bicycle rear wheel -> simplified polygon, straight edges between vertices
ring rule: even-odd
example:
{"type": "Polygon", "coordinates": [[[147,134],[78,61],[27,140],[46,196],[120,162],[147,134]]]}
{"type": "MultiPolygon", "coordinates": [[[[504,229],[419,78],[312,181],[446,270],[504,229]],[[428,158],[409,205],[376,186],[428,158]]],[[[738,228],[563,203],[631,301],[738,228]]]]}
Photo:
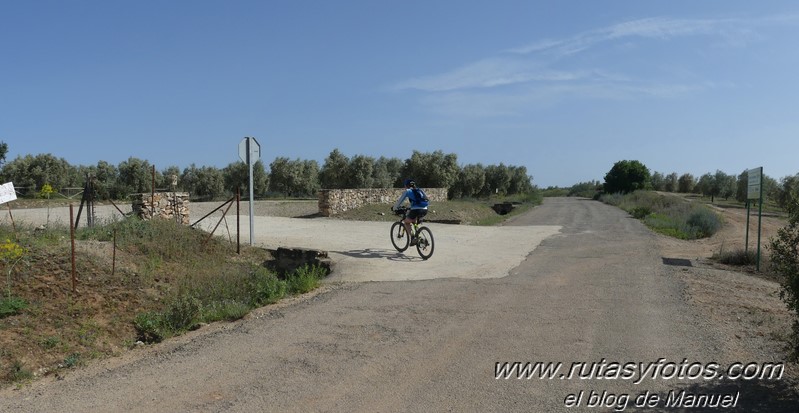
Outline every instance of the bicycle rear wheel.
{"type": "Polygon", "coordinates": [[[417,237],[418,241],[416,247],[419,254],[424,260],[426,260],[431,257],[434,251],[434,240],[432,232],[426,227],[420,227],[417,232],[417,237]]]}
{"type": "Polygon", "coordinates": [[[390,236],[392,244],[397,251],[402,252],[408,248],[409,244],[409,238],[406,233],[404,226],[401,222],[394,222],[391,227],[390,236]]]}

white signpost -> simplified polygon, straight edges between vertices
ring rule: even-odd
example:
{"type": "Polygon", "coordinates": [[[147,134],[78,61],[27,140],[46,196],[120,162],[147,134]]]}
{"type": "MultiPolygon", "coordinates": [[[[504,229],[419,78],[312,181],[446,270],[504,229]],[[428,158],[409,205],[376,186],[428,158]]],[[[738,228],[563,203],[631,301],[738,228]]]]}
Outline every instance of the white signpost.
{"type": "Polygon", "coordinates": [[[249,175],[249,209],[250,231],[250,246],[254,245],[254,209],[253,168],[254,164],[260,159],[260,145],[254,137],[245,137],[240,143],[238,147],[240,159],[248,165],[249,175]]]}
{"type": "Polygon", "coordinates": [[[758,272],[760,268],[761,244],[762,210],[763,199],[762,194],[763,190],[762,181],[762,167],[747,170],[748,181],[747,196],[747,218],[745,246],[745,252],[748,253],[749,239],[749,225],[750,207],[752,200],[757,200],[759,206],[758,213],[758,231],[757,254],[756,268],[758,272]]]}

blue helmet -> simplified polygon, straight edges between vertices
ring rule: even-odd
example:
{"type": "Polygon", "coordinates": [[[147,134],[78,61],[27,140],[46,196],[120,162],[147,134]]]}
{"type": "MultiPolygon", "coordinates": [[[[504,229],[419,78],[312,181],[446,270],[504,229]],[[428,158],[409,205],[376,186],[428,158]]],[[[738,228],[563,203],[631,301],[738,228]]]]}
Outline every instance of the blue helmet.
{"type": "Polygon", "coordinates": [[[415,187],[416,185],[415,181],[412,179],[405,179],[403,183],[405,187],[415,187]]]}

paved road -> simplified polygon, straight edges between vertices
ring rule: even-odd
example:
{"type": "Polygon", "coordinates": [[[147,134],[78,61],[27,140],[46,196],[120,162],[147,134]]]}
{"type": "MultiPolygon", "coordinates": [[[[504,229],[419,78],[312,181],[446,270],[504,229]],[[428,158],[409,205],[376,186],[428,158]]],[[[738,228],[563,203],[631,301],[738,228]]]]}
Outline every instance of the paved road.
{"type": "MultiPolygon", "coordinates": [[[[0,393],[0,411],[156,411],[251,412],[255,411],[408,412],[448,411],[484,412],[613,411],[609,408],[588,408],[593,390],[634,397],[648,391],[665,398],[668,391],[682,388],[709,394],[738,393],[738,411],[789,411],[779,401],[763,400],[758,382],[731,386],[723,382],[646,379],[637,384],[632,380],[587,378],[540,380],[495,379],[496,362],[564,362],[567,368],[577,362],[597,363],[608,376],[610,362],[665,363],[729,361],[683,301],[681,285],[665,271],[652,234],[623,212],[596,202],[573,199],[547,199],[544,205],[508,223],[519,228],[542,225],[561,227],[560,232],[546,238],[522,261],[501,278],[447,278],[392,282],[334,283],[316,296],[265,309],[238,323],[211,326],[172,342],[135,352],[127,357],[98,364],[56,382],[42,382],[24,390],[0,393]],[[568,396],[584,392],[578,409],[565,407],[568,396]]],[[[410,261],[392,261],[396,267],[417,265],[410,261]]],[[[652,411],[683,411],[665,408],[662,401],[652,411]]],[[[578,372],[588,378],[592,369],[590,364],[578,372]]],[[[633,399],[621,408],[632,412],[633,399]]]]}

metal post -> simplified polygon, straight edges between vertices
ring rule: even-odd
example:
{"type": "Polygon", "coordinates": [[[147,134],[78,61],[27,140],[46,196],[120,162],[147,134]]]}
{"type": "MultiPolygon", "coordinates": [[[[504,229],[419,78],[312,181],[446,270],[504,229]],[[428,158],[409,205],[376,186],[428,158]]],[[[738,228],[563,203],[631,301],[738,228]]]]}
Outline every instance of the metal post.
{"type": "Polygon", "coordinates": [[[17,234],[16,227],[11,208],[10,203],[6,203],[8,210],[9,217],[12,224],[13,232],[14,230],[15,242],[17,239],[17,234]]]}
{"type": "Polygon", "coordinates": [[[152,209],[151,214],[151,218],[155,219],[155,206],[154,202],[155,182],[155,165],[153,165],[152,168],[152,175],[151,196],[151,207],[152,209]]]}
{"type": "Polygon", "coordinates": [[[250,245],[253,246],[254,244],[254,198],[253,171],[252,148],[252,142],[253,138],[249,137],[247,139],[247,160],[249,172],[249,206],[250,228],[250,245]]]}
{"type": "Polygon", "coordinates": [[[750,222],[749,224],[750,216],[750,201],[748,198],[746,201],[746,213],[747,213],[745,237],[745,254],[748,254],[748,248],[749,232],[749,228],[750,222]]]}
{"type": "Polygon", "coordinates": [[[240,254],[240,187],[237,187],[236,200],[236,222],[237,242],[237,254],[240,254]]]}
{"type": "Polygon", "coordinates": [[[117,243],[116,239],[117,235],[117,231],[115,228],[113,231],[113,239],[112,248],[113,246],[112,255],[112,277],[115,273],[116,251],[116,247],[117,243]]]}
{"type": "Polygon", "coordinates": [[[70,202],[69,208],[70,212],[70,225],[71,247],[71,268],[72,288],[72,292],[76,294],[76,268],[75,245],[75,232],[74,217],[73,206],[70,202]]]}
{"type": "Polygon", "coordinates": [[[758,240],[757,257],[757,261],[756,268],[757,272],[760,272],[761,250],[761,240],[762,218],[763,195],[762,174],[761,176],[760,195],[759,206],[758,229],[758,240]]]}

